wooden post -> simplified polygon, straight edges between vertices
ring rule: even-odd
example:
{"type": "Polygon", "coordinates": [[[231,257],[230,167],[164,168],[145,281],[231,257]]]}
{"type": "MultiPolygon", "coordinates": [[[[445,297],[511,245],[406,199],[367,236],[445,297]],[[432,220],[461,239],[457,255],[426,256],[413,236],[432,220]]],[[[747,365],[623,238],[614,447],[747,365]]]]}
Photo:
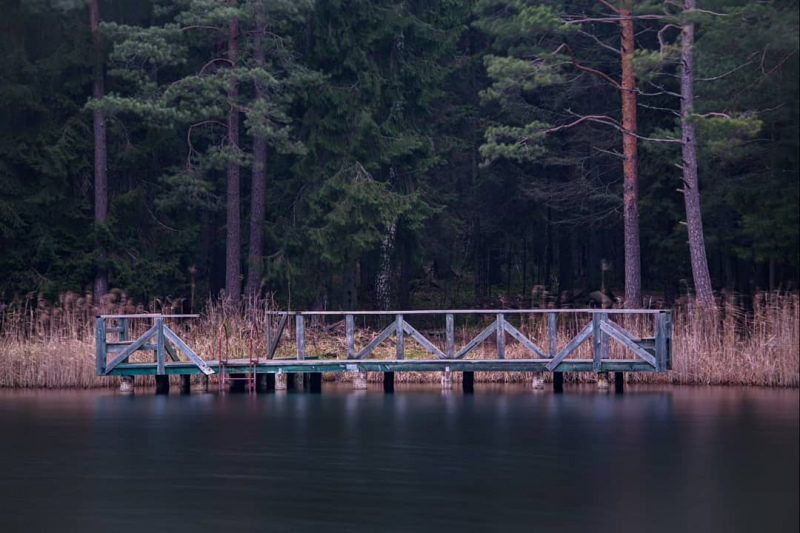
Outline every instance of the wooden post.
{"type": "Polygon", "coordinates": [[[396,323],[396,359],[400,360],[404,359],[404,344],[403,321],[403,314],[398,314],[395,321],[396,323]]]}
{"type": "Polygon", "coordinates": [[[595,313],[592,315],[593,337],[593,368],[594,372],[600,372],[602,367],[602,360],[608,358],[608,338],[601,328],[601,324],[607,319],[607,315],[603,313],[595,313]]]}
{"type": "Polygon", "coordinates": [[[155,375],[156,385],[156,394],[159,395],[165,394],[169,394],[170,383],[169,382],[169,376],[165,375],[155,375]]]}
{"type": "Polygon", "coordinates": [[[597,375],[597,381],[596,385],[598,390],[607,390],[609,387],[608,376],[608,372],[598,372],[597,375]]]}
{"type": "Polygon", "coordinates": [[[322,383],[322,372],[313,372],[309,374],[309,391],[312,393],[321,393],[322,383]]]}
{"type": "Polygon", "coordinates": [[[191,388],[191,375],[180,375],[180,394],[190,394],[191,388]]]}
{"type": "Polygon", "coordinates": [[[120,393],[125,394],[134,394],[134,376],[120,376],[120,393]]]}
{"type": "Polygon", "coordinates": [[[553,375],[553,393],[563,393],[563,372],[555,372],[551,375],[553,375]]]}
{"type": "Polygon", "coordinates": [[[97,375],[102,375],[105,373],[106,365],[106,343],[105,320],[98,315],[95,320],[96,334],[96,371],[97,375]]]}
{"type": "Polygon", "coordinates": [[[448,313],[446,316],[446,354],[448,358],[454,358],[454,318],[452,313],[448,313]]]}
{"type": "Polygon", "coordinates": [[[261,373],[256,375],[256,392],[259,393],[268,392],[268,378],[269,374],[265,373],[261,373]]]}
{"type": "Polygon", "coordinates": [[[474,392],[474,372],[470,371],[464,371],[462,375],[462,390],[464,394],[470,394],[474,392]]]}
{"type": "Polygon", "coordinates": [[[297,356],[297,360],[304,360],[304,320],[302,314],[298,313],[296,315],[296,334],[297,356]]]}
{"type": "Polygon", "coordinates": [[[533,372],[532,383],[532,388],[535,390],[540,390],[544,388],[544,380],[542,372],[533,372]]]}
{"type": "Polygon", "coordinates": [[[272,341],[272,313],[267,312],[266,316],[265,339],[265,345],[267,353],[267,357],[269,358],[269,354],[272,341]]]}
{"type": "Polygon", "coordinates": [[[555,357],[557,352],[556,347],[557,336],[556,323],[556,313],[548,313],[548,356],[551,358],[555,357]]]}
{"type": "Polygon", "coordinates": [[[498,313],[496,321],[497,337],[497,359],[504,359],[505,355],[505,338],[504,317],[502,313],[498,313]]]}
{"type": "Polygon", "coordinates": [[[198,376],[199,380],[194,387],[197,391],[202,392],[209,392],[209,379],[208,375],[202,374],[198,376]]]}
{"type": "Polygon", "coordinates": [[[346,341],[347,359],[352,359],[355,357],[354,342],[354,322],[353,315],[348,314],[346,317],[346,341]]]}
{"type": "MultiPolygon", "coordinates": [[[[164,336],[164,330],[163,319],[159,317],[155,319],[156,328],[156,350],[157,372],[158,375],[165,375],[165,359],[164,336]]],[[[169,386],[167,384],[167,391],[169,386]]]]}
{"type": "Polygon", "coordinates": [[[127,318],[119,318],[118,324],[120,329],[119,334],[119,341],[129,341],[129,323],[127,318]]]}
{"type": "Polygon", "coordinates": [[[615,392],[618,394],[622,394],[624,391],[624,372],[614,372],[614,378],[615,392]]]}
{"type": "Polygon", "coordinates": [[[394,393],[394,372],[384,372],[383,377],[383,389],[385,393],[394,393]]]}

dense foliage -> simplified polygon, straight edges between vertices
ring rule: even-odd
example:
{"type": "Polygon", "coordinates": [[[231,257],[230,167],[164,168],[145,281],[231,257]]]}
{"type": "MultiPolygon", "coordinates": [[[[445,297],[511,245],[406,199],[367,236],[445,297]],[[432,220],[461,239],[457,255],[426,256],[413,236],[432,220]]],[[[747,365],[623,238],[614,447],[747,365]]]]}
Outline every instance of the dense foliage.
{"type": "MultiPolygon", "coordinates": [[[[64,291],[90,291],[98,268],[107,271],[109,285],[142,300],[215,296],[226,286],[227,168],[241,168],[240,252],[242,281],[256,267],[261,291],[294,308],[350,308],[391,307],[483,305],[501,296],[505,305],[523,304],[544,291],[564,304],[584,304],[592,291],[623,292],[621,131],[603,121],[587,120],[568,127],[584,116],[619,116],[621,92],[593,71],[620,78],[618,26],[601,20],[613,12],[599,0],[280,0],[100,0],[105,97],[92,99],[93,59],[87,0],[3,0],[0,40],[0,283],[3,299],[37,291],[51,298],[64,291]],[[104,110],[108,134],[108,219],[94,222],[92,110],[104,110]],[[251,220],[255,137],[266,144],[264,221],[251,220]],[[262,226],[261,255],[248,259],[248,231],[262,226]],[[241,131],[233,143],[226,120],[232,109],[241,131]],[[237,40],[237,58],[228,60],[230,35],[237,40]]],[[[715,291],[795,288],[798,281],[800,170],[797,1],[708,0],[684,13],[673,2],[634,1],[639,144],[638,167],[643,292],[670,300],[693,289],[678,145],[663,140],[680,138],[680,22],[695,22],[695,108],[691,117],[697,128],[698,176],[709,268],[715,291]]]]}

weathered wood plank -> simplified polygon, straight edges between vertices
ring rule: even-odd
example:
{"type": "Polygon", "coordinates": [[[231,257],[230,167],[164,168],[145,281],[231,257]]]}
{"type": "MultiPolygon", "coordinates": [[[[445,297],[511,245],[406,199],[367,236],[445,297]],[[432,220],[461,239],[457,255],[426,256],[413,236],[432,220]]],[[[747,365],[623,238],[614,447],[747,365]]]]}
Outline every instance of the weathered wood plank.
{"type": "MultiPolygon", "coordinates": [[[[257,373],[354,372],[368,372],[443,371],[448,368],[452,371],[475,372],[500,371],[520,371],[541,372],[546,371],[547,359],[472,359],[454,360],[450,359],[412,360],[314,360],[308,359],[301,361],[290,359],[276,359],[260,362],[256,368],[257,373]]],[[[654,372],[654,368],[643,360],[614,360],[603,361],[601,371],[608,372],[654,372]]],[[[132,363],[119,365],[108,375],[156,375],[156,363],[132,363]]],[[[572,359],[564,361],[556,367],[555,372],[594,372],[594,363],[592,359],[572,359]]],[[[166,363],[166,375],[198,374],[202,372],[193,362],[166,363]]],[[[247,372],[248,359],[239,360],[229,360],[225,367],[226,374],[247,372]]],[[[218,369],[218,361],[207,361],[212,369],[218,369]]]]}
{"type": "Polygon", "coordinates": [[[362,359],[370,353],[382,342],[395,332],[396,325],[393,321],[391,324],[380,333],[364,348],[355,355],[355,359],[362,359]]]}
{"type": "Polygon", "coordinates": [[[267,352],[267,356],[269,359],[269,351],[271,347],[272,341],[272,313],[267,312],[266,316],[265,333],[265,344],[267,352]]]}
{"type": "Polygon", "coordinates": [[[282,313],[281,318],[277,327],[276,332],[268,351],[267,355],[267,359],[272,359],[274,355],[282,336],[286,324],[288,320],[289,313],[282,313]]]}
{"type": "Polygon", "coordinates": [[[158,371],[158,375],[165,375],[165,369],[164,328],[163,319],[157,317],[155,324],[157,328],[156,333],[156,359],[158,371]]]}
{"type": "Polygon", "coordinates": [[[496,328],[497,359],[505,359],[505,330],[504,325],[505,321],[502,313],[498,313],[496,319],[496,328]]]}
{"type": "Polygon", "coordinates": [[[523,346],[539,358],[547,358],[547,355],[537,346],[523,334],[512,325],[506,321],[504,325],[505,330],[523,346]]]}
{"type": "Polygon", "coordinates": [[[595,372],[600,372],[601,361],[608,358],[608,346],[607,341],[603,342],[605,334],[601,326],[607,318],[607,315],[603,314],[592,314],[593,334],[593,359],[595,368],[595,372]]]}
{"type": "Polygon", "coordinates": [[[110,370],[111,370],[126,359],[143,345],[149,338],[155,334],[158,326],[154,325],[135,341],[124,349],[109,362],[106,365],[104,373],[108,375],[110,370]]]}
{"type": "Polygon", "coordinates": [[[656,358],[639,346],[628,332],[611,320],[607,320],[601,324],[601,328],[613,338],[642,359],[655,368],[656,366],[656,358]]]}
{"type": "Polygon", "coordinates": [[[164,346],[166,351],[169,356],[170,360],[174,362],[178,362],[181,360],[180,359],[175,351],[171,345],[167,342],[165,342],[164,346]]]}
{"type": "Polygon", "coordinates": [[[666,343],[666,360],[665,364],[661,370],[672,370],[672,322],[673,318],[672,315],[672,311],[665,311],[665,330],[667,342],[666,343]]]}
{"type": "Polygon", "coordinates": [[[452,313],[448,313],[446,316],[446,354],[448,358],[454,358],[454,317],[452,313]]]}
{"type": "Polygon", "coordinates": [[[666,367],[667,353],[666,314],[660,314],[655,316],[655,366],[657,371],[661,371],[666,367]]]}
{"type": "Polygon", "coordinates": [[[396,339],[396,359],[400,360],[404,359],[404,345],[403,318],[403,314],[398,314],[395,319],[396,339]]]}
{"type": "Polygon", "coordinates": [[[354,322],[353,315],[346,315],[346,355],[347,359],[355,359],[354,340],[354,322]]]}
{"type": "Polygon", "coordinates": [[[304,316],[298,313],[295,317],[296,325],[296,354],[298,360],[302,360],[305,358],[304,343],[305,345],[304,326],[304,316]]]}
{"type": "MultiPolygon", "coordinates": [[[[111,354],[115,354],[120,353],[125,350],[134,342],[132,341],[119,344],[121,343],[109,343],[107,346],[107,353],[111,354]]],[[[154,351],[158,348],[155,343],[146,343],[139,347],[138,351],[154,351]]]]}
{"type": "Polygon", "coordinates": [[[96,374],[101,375],[106,373],[106,356],[107,352],[106,341],[106,333],[105,329],[106,323],[104,318],[100,317],[96,317],[95,322],[95,326],[96,330],[95,334],[96,350],[96,374]]]}
{"type": "Polygon", "coordinates": [[[402,325],[403,330],[419,343],[430,353],[440,359],[445,359],[447,356],[419,332],[409,324],[403,320],[402,325]]]}
{"type": "MultiPolygon", "coordinates": [[[[198,367],[203,374],[208,375],[215,373],[206,362],[199,357],[168,327],[164,325],[164,334],[188,359],[198,367]]],[[[181,364],[179,363],[171,363],[174,364],[181,364]]]]}
{"type": "Polygon", "coordinates": [[[497,325],[496,321],[495,321],[481,332],[466,345],[460,350],[455,354],[454,359],[461,359],[482,342],[488,338],[495,330],[497,325]]]}
{"type": "Polygon", "coordinates": [[[556,313],[548,313],[547,317],[548,327],[548,356],[553,359],[557,353],[557,340],[556,317],[556,313]]]}
{"type": "MultiPolygon", "coordinates": [[[[587,340],[592,333],[593,329],[593,325],[591,322],[581,330],[575,338],[574,338],[560,351],[556,355],[553,359],[549,361],[546,368],[550,371],[554,371],[564,359],[576,349],[585,341],[587,340]]],[[[594,363],[592,369],[594,371],[594,363]]]]}
{"type": "MultiPolygon", "coordinates": [[[[303,311],[302,313],[307,316],[340,316],[350,314],[357,316],[373,315],[377,316],[382,315],[395,315],[399,313],[406,315],[429,315],[450,313],[455,314],[495,314],[497,310],[477,309],[460,309],[456,310],[446,309],[440,310],[405,310],[383,311],[303,311]]],[[[550,313],[563,314],[570,314],[579,313],[583,314],[606,313],[615,315],[628,314],[656,314],[660,312],[659,310],[647,309],[605,309],[601,310],[595,309],[505,309],[501,311],[506,314],[546,314],[550,313]]]]}

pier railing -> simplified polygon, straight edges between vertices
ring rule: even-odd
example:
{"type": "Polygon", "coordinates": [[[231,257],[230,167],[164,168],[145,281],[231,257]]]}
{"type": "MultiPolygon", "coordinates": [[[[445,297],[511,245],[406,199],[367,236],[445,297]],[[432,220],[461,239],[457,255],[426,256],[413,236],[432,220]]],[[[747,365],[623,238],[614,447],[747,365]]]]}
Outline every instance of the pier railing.
{"type": "Polygon", "coordinates": [[[265,347],[253,354],[254,327],[250,328],[251,354],[249,359],[229,359],[207,354],[205,359],[196,353],[167,325],[167,321],[198,317],[194,315],[101,315],[96,318],[96,368],[98,375],[146,375],[247,373],[251,381],[256,373],[306,372],[443,370],[586,372],[661,372],[672,368],[672,316],[670,311],[652,310],[584,309],[552,310],[529,310],[342,311],[272,312],[267,315],[265,347]],[[334,355],[333,359],[306,354],[307,324],[312,329],[332,318],[337,320],[340,340],[342,316],[344,320],[344,349],[334,355]],[[461,346],[456,346],[455,319],[458,315],[464,320],[480,319],[483,329],[462,339],[461,346]],[[369,320],[382,324],[372,337],[373,328],[362,328],[360,338],[369,338],[360,349],[356,347],[356,318],[363,323],[369,320]],[[430,357],[423,359],[415,356],[407,359],[406,339],[415,341],[430,357]],[[418,326],[424,315],[444,326],[444,334],[431,335],[431,330],[418,326]],[[394,356],[376,358],[376,348],[390,338],[394,339],[394,356]],[[511,357],[507,357],[507,342],[518,342],[527,357],[511,357]],[[474,358],[469,355],[484,342],[489,345],[489,357],[474,358]],[[620,344],[628,358],[611,357],[610,341],[620,344]],[[153,352],[152,361],[131,362],[130,357],[139,352],[153,352]],[[578,358],[576,352],[584,343],[590,343],[590,357],[578,358]],[[521,325],[525,321],[541,320],[535,334],[521,325]],[[130,325],[138,318],[135,339],[130,325]],[[641,336],[628,330],[648,331],[641,336]],[[622,327],[634,322],[635,328],[622,327]],[[281,357],[275,357],[282,346],[281,357]],[[564,340],[565,330],[571,334],[564,340]],[[294,331],[286,331],[292,324],[294,331]]]}
{"type": "MultiPolygon", "coordinates": [[[[672,320],[671,311],[653,310],[584,309],[547,310],[461,310],[367,311],[339,312],[333,311],[279,312],[270,314],[277,318],[277,326],[273,329],[271,319],[267,321],[267,360],[273,359],[282,341],[287,324],[294,318],[296,361],[306,360],[306,319],[319,319],[323,317],[345,317],[345,329],[346,359],[355,361],[364,360],[382,343],[394,335],[396,348],[394,360],[401,361],[405,359],[405,336],[414,340],[435,359],[443,361],[455,361],[463,359],[483,342],[494,337],[496,349],[495,356],[498,361],[506,359],[506,335],[515,340],[536,359],[545,360],[545,370],[553,371],[583,344],[591,339],[592,347],[592,370],[600,373],[609,357],[609,339],[616,341],[632,355],[631,359],[614,359],[614,369],[624,369],[626,360],[632,363],[646,362],[651,371],[660,372],[671,368],[671,340],[672,320]],[[420,315],[443,315],[445,319],[445,347],[441,349],[407,321],[407,317],[420,315]],[[454,315],[492,316],[491,322],[458,350],[455,345],[454,315]],[[381,317],[392,320],[360,350],[355,347],[355,317],[381,317]],[[515,316],[547,315],[546,339],[531,339],[510,322],[507,317],[515,316]],[[564,314],[586,322],[582,329],[561,348],[557,348],[557,319],[564,314]],[[652,334],[640,337],[624,328],[612,318],[618,316],[653,317],[652,334]]],[[[630,370],[643,371],[641,365],[631,366],[630,370]]]]}

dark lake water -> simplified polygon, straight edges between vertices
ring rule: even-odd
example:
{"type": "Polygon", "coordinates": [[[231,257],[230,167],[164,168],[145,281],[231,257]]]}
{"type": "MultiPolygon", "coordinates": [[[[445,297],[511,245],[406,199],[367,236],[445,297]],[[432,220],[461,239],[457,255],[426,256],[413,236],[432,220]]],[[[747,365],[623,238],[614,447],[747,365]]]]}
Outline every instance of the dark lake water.
{"type": "Polygon", "coordinates": [[[629,388],[623,396],[567,387],[564,394],[534,393],[524,386],[477,387],[474,396],[419,386],[386,396],[378,389],[361,392],[326,385],[322,394],[206,394],[159,396],[142,392],[130,398],[112,392],[0,391],[0,531],[193,531],[483,531],[798,532],[800,447],[798,391],[722,388],[629,388]]]}

